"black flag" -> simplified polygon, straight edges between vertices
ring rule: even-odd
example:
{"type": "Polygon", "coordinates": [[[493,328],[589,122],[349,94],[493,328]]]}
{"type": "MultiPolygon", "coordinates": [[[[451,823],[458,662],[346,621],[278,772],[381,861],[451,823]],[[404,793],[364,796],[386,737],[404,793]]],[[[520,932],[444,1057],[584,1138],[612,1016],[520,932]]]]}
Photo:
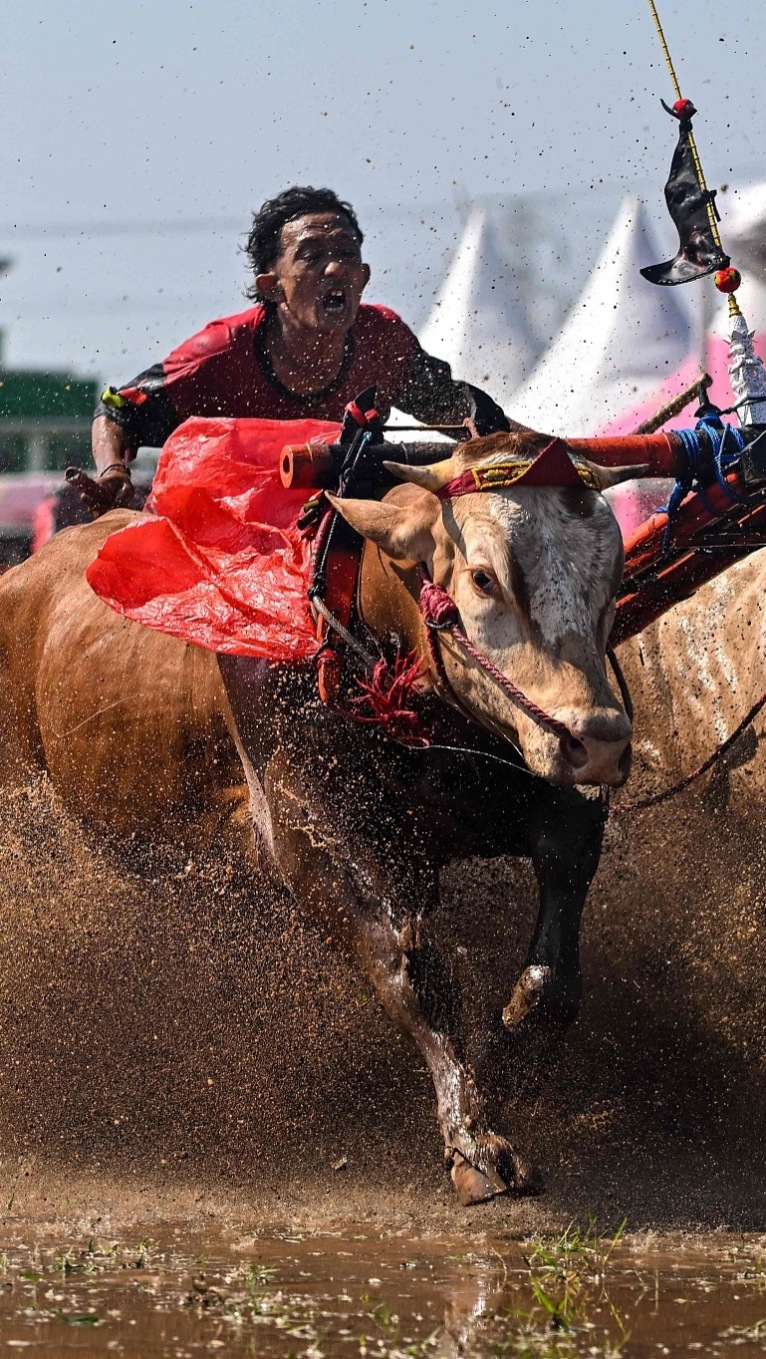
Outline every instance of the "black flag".
{"type": "Polygon", "coordinates": [[[696,110],[689,100],[679,100],[672,110],[662,100],[665,110],[680,121],[679,137],[665,189],[666,204],[679,236],[679,250],[673,260],[639,270],[650,283],[667,286],[686,283],[728,266],[729,259],[714,242],[707,205],[714,204],[715,191],[703,190],[700,186],[690,142],[692,130],[692,117],[696,110]]]}

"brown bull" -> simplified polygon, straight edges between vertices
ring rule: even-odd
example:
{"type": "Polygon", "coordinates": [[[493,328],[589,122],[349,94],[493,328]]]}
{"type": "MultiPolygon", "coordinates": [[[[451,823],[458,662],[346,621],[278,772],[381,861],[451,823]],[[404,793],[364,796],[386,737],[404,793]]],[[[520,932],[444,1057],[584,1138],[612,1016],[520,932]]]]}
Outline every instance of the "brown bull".
{"type": "Polygon", "coordinates": [[[5,788],[25,780],[31,770],[47,770],[64,805],[97,830],[114,837],[186,841],[192,850],[214,842],[248,798],[241,767],[226,725],[225,699],[214,655],[128,622],[105,606],[88,586],[84,572],[107,536],[137,518],[130,511],[116,511],[98,522],[62,531],[41,553],[2,576],[0,612],[0,736],[3,752],[0,775],[5,788]]]}
{"type": "MultiPolygon", "coordinates": [[[[424,926],[438,901],[440,868],[457,857],[530,855],[540,887],[540,911],[526,967],[502,1016],[510,1033],[546,1020],[557,1030],[574,1017],[580,994],[578,939],[581,910],[600,855],[603,803],[580,793],[576,783],[621,785],[628,771],[630,722],[606,680],[604,657],[622,565],[621,537],[607,502],[592,488],[519,487],[440,500],[436,492],[464,467],[539,449],[540,440],[494,435],[434,469],[401,469],[407,482],[380,502],[345,500],[339,509],[365,539],[359,599],[359,634],[386,653],[416,651],[423,661],[420,707],[433,741],[427,749],[405,748],[373,726],[359,725],[319,701],[313,667],[277,666],[240,657],[218,658],[231,709],[227,715],[245,770],[258,837],[296,898],[357,956],[391,1018],[413,1038],[432,1073],[445,1152],[459,1197],[468,1204],[528,1183],[528,1171],[509,1140],[492,1128],[474,1075],[461,1058],[453,986],[424,926]],[[449,633],[438,634],[436,661],[418,605],[417,563],[450,594],[471,644],[559,725],[559,733],[541,728],[449,633]]],[[[63,801],[90,820],[126,832],[151,833],[151,822],[223,816],[237,781],[224,728],[225,703],[213,658],[117,617],[85,590],[83,572],[101,540],[127,520],[120,511],[91,526],[62,533],[44,552],[0,580],[0,643],[6,743],[23,767],[46,767],[63,801]]]]}

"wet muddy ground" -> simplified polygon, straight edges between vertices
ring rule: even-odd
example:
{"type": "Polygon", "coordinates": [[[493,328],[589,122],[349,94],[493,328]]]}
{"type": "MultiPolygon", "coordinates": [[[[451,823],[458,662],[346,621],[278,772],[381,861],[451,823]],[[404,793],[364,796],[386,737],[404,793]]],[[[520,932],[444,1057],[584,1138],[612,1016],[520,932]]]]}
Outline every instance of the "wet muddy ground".
{"type": "Polygon", "coordinates": [[[166,1224],[154,1238],[111,1241],[108,1236],[73,1241],[42,1234],[33,1246],[24,1231],[6,1231],[0,1248],[0,1350],[27,1349],[36,1355],[123,1355],[187,1359],[199,1353],[270,1357],[416,1359],[453,1356],[627,1356],[754,1353],[766,1352],[766,1243],[761,1238],[721,1236],[711,1239],[629,1238],[571,1226],[564,1234],[522,1240],[473,1234],[420,1238],[360,1229],[317,1233],[194,1235],[166,1224]]]}
{"type": "Polygon", "coordinates": [[[497,1017],[521,968],[534,917],[534,890],[529,866],[508,860],[454,865],[443,878],[443,909],[432,924],[460,983],[465,1051],[497,1098],[498,1118],[540,1169],[546,1193],[530,1201],[502,1200],[469,1212],[457,1208],[444,1170],[429,1078],[418,1055],[393,1030],[364,980],[272,881],[223,862],[167,861],[136,853],[120,859],[60,814],[45,786],[26,788],[4,803],[0,842],[0,1352],[181,1357],[206,1351],[261,1356],[626,1355],[763,1352],[766,1343],[766,988],[762,966],[766,929],[762,819],[736,819],[720,787],[610,828],[605,857],[590,896],[582,935],[585,994],[582,1015],[557,1053],[499,1038],[497,1017]],[[624,1216],[632,1236],[610,1248],[624,1216]],[[591,1213],[600,1230],[582,1240],[591,1213]]]}

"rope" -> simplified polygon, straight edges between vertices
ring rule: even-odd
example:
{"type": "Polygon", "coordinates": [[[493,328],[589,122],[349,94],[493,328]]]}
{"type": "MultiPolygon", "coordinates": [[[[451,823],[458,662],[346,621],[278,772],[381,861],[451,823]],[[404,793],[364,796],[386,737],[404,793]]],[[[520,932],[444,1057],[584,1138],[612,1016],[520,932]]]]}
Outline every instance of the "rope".
{"type": "MultiPolygon", "coordinates": [[[[713,466],[717,482],[720,488],[734,504],[748,504],[748,499],[739,494],[725,479],[726,467],[731,465],[738,460],[740,452],[744,446],[745,438],[741,430],[736,430],[731,426],[723,424],[719,448],[713,459],[713,466]],[[727,435],[731,432],[735,437],[735,442],[738,446],[737,451],[726,455],[726,462],[724,458],[724,452],[727,435]]],[[[708,433],[712,432],[708,426],[708,433]]]]}
{"type": "Polygon", "coordinates": [[[487,657],[479,649],[475,647],[465,633],[458,627],[454,627],[451,632],[457,642],[498,685],[518,707],[522,709],[537,725],[563,740],[570,740],[574,739],[566,725],[548,714],[526,695],[487,657]]]}
{"type": "Polygon", "coordinates": [[[510,760],[494,753],[485,751],[476,748],[430,743],[426,746],[406,746],[408,750],[414,753],[445,752],[455,754],[462,754],[495,762],[511,768],[531,778],[540,778],[534,774],[525,763],[510,760]]]}
{"type": "Polygon", "coordinates": [[[728,753],[758,714],[766,705],[766,694],[765,692],[751,708],[735,730],[701,765],[667,789],[638,800],[620,803],[612,808],[613,813],[621,813],[643,810],[660,804],[676,795],[694,782],[711,768],[728,753]]]}
{"type": "Polygon", "coordinates": [[[634,714],[634,709],[631,695],[626,678],[612,646],[608,645],[606,649],[606,653],[618,684],[623,703],[628,719],[632,722],[634,714]]]}
{"type": "Polygon", "coordinates": [[[570,741],[575,739],[566,725],[543,710],[509,679],[503,673],[499,668],[474,645],[460,627],[457,607],[447,592],[429,578],[422,565],[417,569],[421,584],[420,597],[420,606],[426,625],[432,632],[449,631],[462,649],[466,651],[483,671],[488,674],[518,707],[537,725],[563,740],[570,741]]]}
{"type": "MultiPolygon", "coordinates": [[[[539,726],[562,739],[573,739],[570,730],[557,719],[550,716],[529,698],[473,644],[460,627],[457,607],[444,589],[429,579],[424,569],[419,567],[419,576],[421,583],[420,605],[426,625],[433,631],[450,631],[455,640],[525,713],[539,726]]],[[[765,692],[748,712],[735,730],[701,765],[666,790],[635,801],[621,803],[611,809],[616,813],[644,810],[667,801],[697,780],[727,754],[766,704],[765,692]]],[[[627,715],[632,719],[633,707],[630,692],[622,669],[612,648],[608,646],[607,655],[615,675],[627,715]]]]}
{"type": "Polygon", "coordinates": [[[380,658],[362,646],[353,635],[340,621],[324,602],[320,595],[314,595],[311,600],[312,606],[322,615],[329,627],[339,635],[347,646],[353,651],[368,665],[375,666],[380,658]]]}
{"type": "MultiPolygon", "coordinates": [[[[421,608],[426,626],[432,631],[450,631],[457,642],[476,662],[536,724],[562,739],[572,739],[572,734],[564,724],[549,715],[530,699],[472,643],[459,626],[457,608],[448,593],[430,579],[421,567],[421,608]]],[[[766,704],[766,691],[750,709],[734,731],[702,764],[667,789],[641,799],[618,803],[609,809],[615,814],[642,811],[661,804],[683,791],[725,757],[766,704]]],[[[376,664],[378,659],[360,644],[327,607],[318,596],[313,602],[332,629],[337,632],[348,646],[368,664],[376,664]]],[[[392,733],[386,732],[389,737],[409,750],[421,749],[469,754],[508,765],[522,772],[532,773],[526,767],[487,752],[465,748],[440,745],[415,746],[403,741],[392,733]]],[[[628,717],[632,720],[633,706],[628,685],[613,648],[608,646],[607,655],[613,670],[628,717]]]]}
{"type": "Polygon", "coordinates": [[[721,490],[732,504],[748,504],[747,498],[741,496],[726,480],[726,473],[738,461],[747,441],[744,431],[723,423],[720,419],[720,412],[713,415],[701,417],[694,430],[681,429],[674,432],[680,440],[684,456],[684,467],[675,482],[666,505],[659,508],[657,513],[666,513],[667,519],[662,545],[663,557],[671,546],[676,517],[687,495],[694,490],[707,512],[714,518],[720,518],[721,514],[711,503],[698,477],[704,466],[710,466],[721,490]],[[704,431],[713,457],[706,464],[699,431],[704,431]],[[731,451],[726,451],[727,438],[734,445],[731,451]]]}

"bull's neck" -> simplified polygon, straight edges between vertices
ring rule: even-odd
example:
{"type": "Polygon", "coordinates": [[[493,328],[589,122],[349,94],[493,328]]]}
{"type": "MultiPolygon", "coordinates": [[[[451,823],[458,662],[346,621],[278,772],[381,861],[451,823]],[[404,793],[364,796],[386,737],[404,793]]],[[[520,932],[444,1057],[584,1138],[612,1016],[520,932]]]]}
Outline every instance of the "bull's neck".
{"type": "Polygon", "coordinates": [[[404,654],[416,652],[422,660],[424,677],[432,688],[439,688],[438,679],[432,672],[431,656],[425,626],[418,602],[417,564],[395,562],[372,543],[366,542],[363,549],[358,600],[361,620],[382,643],[394,636],[399,639],[400,650],[404,654]]]}

